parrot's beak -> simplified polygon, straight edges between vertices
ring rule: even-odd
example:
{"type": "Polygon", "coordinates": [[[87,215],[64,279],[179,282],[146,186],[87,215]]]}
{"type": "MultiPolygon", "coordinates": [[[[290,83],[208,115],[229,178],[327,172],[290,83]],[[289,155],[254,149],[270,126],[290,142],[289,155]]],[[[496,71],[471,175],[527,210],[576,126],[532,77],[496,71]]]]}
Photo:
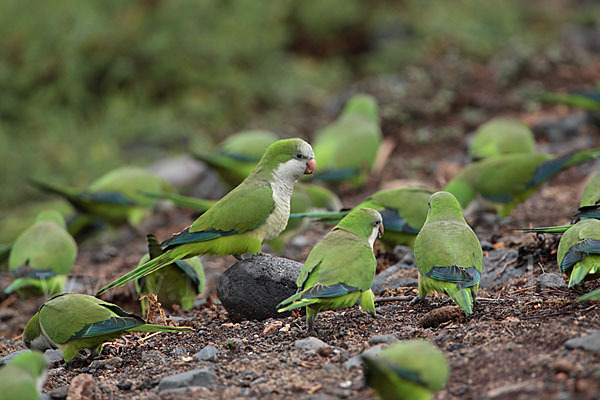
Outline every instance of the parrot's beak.
{"type": "Polygon", "coordinates": [[[384,227],[382,222],[379,226],[379,232],[378,237],[381,238],[383,236],[384,232],[384,227]]]}
{"type": "Polygon", "coordinates": [[[315,160],[313,159],[312,159],[307,162],[306,167],[304,174],[306,175],[307,174],[315,175],[315,174],[317,171],[317,165],[315,160]]]}

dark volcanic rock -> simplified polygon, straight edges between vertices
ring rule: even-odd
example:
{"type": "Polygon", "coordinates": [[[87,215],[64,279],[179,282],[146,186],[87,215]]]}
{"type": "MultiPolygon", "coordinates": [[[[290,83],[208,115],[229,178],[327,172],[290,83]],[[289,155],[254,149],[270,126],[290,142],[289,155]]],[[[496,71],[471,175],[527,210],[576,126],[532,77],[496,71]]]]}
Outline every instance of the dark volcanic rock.
{"type": "Polygon", "coordinates": [[[561,276],[557,274],[553,273],[544,273],[537,278],[535,287],[535,291],[539,293],[543,289],[567,289],[567,285],[561,276]]]}
{"type": "Polygon", "coordinates": [[[174,389],[192,387],[207,387],[211,388],[216,386],[217,382],[217,377],[209,368],[205,368],[203,369],[193,370],[173,375],[167,376],[161,379],[158,388],[159,392],[174,389]]]}
{"type": "Polygon", "coordinates": [[[217,293],[220,300],[227,311],[232,321],[249,320],[264,320],[268,318],[281,318],[289,316],[289,313],[277,313],[276,305],[296,292],[296,279],[303,265],[295,261],[283,258],[268,256],[259,256],[243,260],[233,265],[222,274],[217,286],[217,293]]]}

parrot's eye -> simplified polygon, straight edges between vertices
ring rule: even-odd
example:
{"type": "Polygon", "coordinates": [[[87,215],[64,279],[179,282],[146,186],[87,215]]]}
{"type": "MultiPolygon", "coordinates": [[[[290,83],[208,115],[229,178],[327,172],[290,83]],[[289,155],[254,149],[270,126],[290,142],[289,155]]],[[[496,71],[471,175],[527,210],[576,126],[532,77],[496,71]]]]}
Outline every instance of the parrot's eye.
{"type": "Polygon", "coordinates": [[[298,159],[301,159],[305,157],[300,153],[298,153],[294,156],[298,159]]]}

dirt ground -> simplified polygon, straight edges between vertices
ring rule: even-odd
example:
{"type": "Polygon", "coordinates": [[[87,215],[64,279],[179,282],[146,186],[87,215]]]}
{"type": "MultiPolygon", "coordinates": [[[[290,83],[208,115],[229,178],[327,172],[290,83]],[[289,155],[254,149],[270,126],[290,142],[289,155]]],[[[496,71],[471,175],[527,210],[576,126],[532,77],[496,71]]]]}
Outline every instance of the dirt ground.
{"type": "MultiPolygon", "coordinates": [[[[78,360],[68,367],[61,361],[54,363],[44,389],[59,398],[62,388],[82,373],[92,374],[102,399],[159,399],[158,383],[162,377],[193,369],[208,367],[217,375],[218,387],[214,389],[198,388],[193,391],[161,396],[165,398],[288,398],[317,399],[340,398],[357,399],[374,398],[373,392],[365,385],[361,368],[345,369],[344,362],[370,347],[369,339],[376,335],[391,334],[400,339],[425,338],[434,342],[448,357],[453,371],[447,386],[435,399],[596,399],[600,397],[600,379],[597,375],[600,354],[587,351],[565,349],[566,340],[586,335],[589,329],[600,329],[600,315],[597,304],[575,302],[576,297],[584,290],[552,290],[534,291],[535,278],[544,272],[558,272],[555,256],[557,240],[551,237],[537,238],[531,234],[514,233],[511,228],[567,222],[578,205],[580,193],[589,174],[597,169],[599,163],[590,163],[562,172],[504,221],[487,216],[468,219],[480,238],[500,249],[518,249],[524,274],[480,292],[473,317],[463,318],[446,298],[430,298],[427,302],[410,305],[417,289],[403,288],[386,292],[382,298],[397,297],[396,301],[380,301],[377,305],[377,318],[370,317],[356,308],[320,314],[317,323],[321,338],[331,349],[312,351],[294,349],[294,341],[306,337],[304,317],[231,323],[216,296],[215,283],[220,273],[236,260],[232,258],[213,258],[205,263],[209,284],[206,292],[192,311],[174,313],[179,324],[195,328],[194,332],[181,334],[131,335],[106,346],[101,356],[94,362],[78,360]],[[215,361],[198,361],[192,356],[209,344],[219,349],[215,361]],[[434,320],[438,309],[443,310],[441,320],[434,320]]],[[[350,207],[380,187],[416,179],[438,188],[458,170],[464,161],[463,137],[419,143],[412,140],[412,129],[384,123],[384,134],[397,144],[382,174],[373,178],[364,190],[342,192],[345,205],[350,207]]],[[[144,234],[124,229],[110,245],[83,245],[74,272],[90,292],[134,266],[145,251],[144,234]]],[[[514,104],[514,92],[486,86],[486,74],[476,70],[461,94],[469,104],[480,106],[488,116],[504,113],[520,116],[533,125],[545,119],[569,115],[573,112],[561,107],[547,107],[540,111],[517,113],[514,104]]],[[[18,338],[28,319],[38,308],[42,300],[0,295],[0,356],[25,348],[18,338]]],[[[163,239],[187,225],[192,219],[191,213],[175,209],[158,214],[143,228],[163,239]]],[[[598,127],[586,126],[574,137],[561,142],[548,137],[544,131],[536,133],[538,141],[557,152],[569,151],[582,137],[598,147],[600,143],[598,127]]],[[[316,226],[305,234],[308,245],[301,247],[288,246],[283,256],[301,261],[326,230],[316,226]]],[[[553,83],[556,88],[575,88],[593,81],[588,70],[587,75],[561,72],[553,83]]],[[[141,312],[130,288],[116,290],[105,298],[133,312],[141,312]]],[[[379,271],[396,262],[394,256],[378,251],[379,271]]],[[[449,115],[439,124],[469,125],[449,115]]],[[[10,278],[6,272],[0,274],[0,287],[4,287],[10,278]]],[[[598,287],[600,282],[586,283],[585,291],[598,287]]],[[[438,122],[427,119],[420,122],[434,127],[438,122]]],[[[416,270],[408,276],[416,278],[416,270]]]]}

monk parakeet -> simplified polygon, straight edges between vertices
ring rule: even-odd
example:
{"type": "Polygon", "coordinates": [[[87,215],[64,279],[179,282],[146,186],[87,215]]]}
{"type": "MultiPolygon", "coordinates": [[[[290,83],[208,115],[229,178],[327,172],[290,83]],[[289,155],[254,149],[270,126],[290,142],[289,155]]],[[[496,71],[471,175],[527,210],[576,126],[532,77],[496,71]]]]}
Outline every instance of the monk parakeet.
{"type": "MultiPolygon", "coordinates": [[[[432,192],[426,188],[414,186],[406,186],[393,189],[379,190],[353,209],[366,207],[378,210],[382,217],[385,232],[380,240],[388,252],[392,252],[396,245],[405,245],[413,248],[415,238],[425,221],[428,212],[427,203],[432,192]]],[[[340,211],[338,212],[315,212],[292,214],[289,220],[306,217],[313,218],[320,218],[325,222],[337,222],[350,211],[340,211]]]]}
{"type": "Polygon", "coordinates": [[[535,140],[531,129],[521,121],[513,118],[499,117],[491,120],[481,125],[475,133],[469,144],[468,150],[469,154],[473,160],[477,160],[506,154],[521,153],[532,154],[535,150],[535,140]]]}
{"type": "Polygon", "coordinates": [[[371,314],[375,315],[374,297],[371,287],[376,272],[376,261],[373,251],[373,245],[377,237],[383,235],[383,226],[381,216],[377,211],[369,208],[361,208],[351,212],[338,223],[311,251],[297,279],[298,293],[282,301],[278,306],[278,311],[283,312],[305,306],[308,334],[314,334],[314,322],[319,311],[336,309],[346,307],[352,307],[358,300],[362,309],[371,314]]]}
{"type": "Polygon", "coordinates": [[[23,335],[24,344],[30,349],[42,351],[58,348],[62,350],[64,361],[67,363],[77,356],[81,350],[87,349],[91,350],[91,356],[99,355],[104,343],[120,337],[129,332],[182,332],[192,330],[188,328],[148,324],[139,316],[126,312],[116,305],[88,295],[69,293],[61,293],[47,300],[26,325],[23,335]]]}
{"type": "Polygon", "coordinates": [[[593,149],[570,153],[560,157],[549,154],[512,154],[493,157],[476,162],[467,166],[454,178],[446,186],[445,191],[452,193],[458,200],[463,208],[467,207],[478,195],[497,206],[499,217],[507,217],[517,205],[525,201],[547,181],[563,169],[581,163],[600,157],[600,148],[593,149]]]}
{"type": "Polygon", "coordinates": [[[569,287],[577,285],[584,280],[594,279],[600,277],[600,221],[595,219],[585,219],[575,224],[564,233],[559,243],[557,254],[557,259],[560,270],[569,277],[569,287]]]}
{"type": "Polygon", "coordinates": [[[163,248],[163,254],[138,267],[101,289],[98,294],[123,285],[132,280],[136,280],[178,260],[203,255],[238,255],[260,252],[262,241],[276,238],[285,228],[289,219],[290,202],[295,182],[304,174],[314,173],[317,167],[314,158],[314,153],[310,145],[302,139],[284,139],[276,142],[269,147],[252,173],[239,185],[198,218],[192,225],[161,244],[163,248]]]}
{"type": "Polygon", "coordinates": [[[376,357],[362,356],[367,384],[375,391],[380,399],[385,400],[431,400],[434,394],[444,388],[450,375],[450,367],[442,351],[428,341],[419,339],[402,341],[391,345],[385,349],[376,357]]]}
{"type": "Polygon", "coordinates": [[[366,181],[376,158],[377,152],[382,140],[382,136],[378,117],[377,102],[373,97],[365,94],[360,94],[352,97],[345,106],[341,114],[335,122],[315,134],[314,146],[317,162],[320,167],[320,172],[315,175],[314,179],[333,184],[338,184],[342,182],[352,182],[354,186],[362,186],[366,181]]]}
{"type": "MultiPolygon", "coordinates": [[[[156,294],[158,299],[162,306],[172,306],[177,303],[184,310],[192,309],[196,296],[204,290],[205,279],[203,267],[200,258],[194,257],[185,261],[181,260],[177,261],[163,268],[136,281],[136,290],[140,296],[145,296],[151,293],[156,294]]],[[[162,250],[154,235],[148,235],[148,254],[142,257],[138,265],[144,264],[151,258],[156,258],[162,254],[162,250]]],[[[142,314],[146,316],[146,309],[148,300],[141,300],[142,314]]]]}
{"type": "Polygon", "coordinates": [[[13,244],[9,256],[9,270],[16,279],[5,289],[5,293],[18,292],[20,296],[39,296],[43,295],[50,296],[61,291],[68,275],[72,269],[77,255],[77,246],[74,240],[66,230],[65,223],[62,215],[58,211],[48,210],[40,213],[36,219],[35,223],[21,234],[13,244]]]}
{"type": "Polygon", "coordinates": [[[0,398],[14,400],[36,400],[40,398],[40,392],[45,383],[47,375],[48,362],[42,353],[35,351],[21,353],[5,366],[0,369],[0,398]]]}
{"type": "Polygon", "coordinates": [[[126,223],[136,227],[148,214],[150,209],[157,201],[142,194],[143,191],[155,193],[163,191],[173,191],[168,183],[145,169],[136,167],[121,167],[107,173],[91,184],[87,189],[82,191],[32,179],[33,184],[43,190],[60,195],[70,202],[77,211],[86,216],[97,218],[116,225],[126,223]]]}
{"type": "Polygon", "coordinates": [[[272,132],[261,130],[250,130],[237,133],[230,136],[223,142],[216,151],[206,152],[198,152],[193,155],[211,167],[219,174],[220,178],[232,188],[240,184],[253,170],[266,150],[270,145],[278,140],[278,136],[272,132]]]}
{"type": "Polygon", "coordinates": [[[419,298],[423,299],[430,292],[446,293],[468,314],[473,314],[473,300],[478,290],[483,258],[481,246],[477,237],[464,219],[460,205],[455,197],[447,192],[437,192],[430,197],[427,219],[415,241],[414,254],[418,272],[419,298]]]}

